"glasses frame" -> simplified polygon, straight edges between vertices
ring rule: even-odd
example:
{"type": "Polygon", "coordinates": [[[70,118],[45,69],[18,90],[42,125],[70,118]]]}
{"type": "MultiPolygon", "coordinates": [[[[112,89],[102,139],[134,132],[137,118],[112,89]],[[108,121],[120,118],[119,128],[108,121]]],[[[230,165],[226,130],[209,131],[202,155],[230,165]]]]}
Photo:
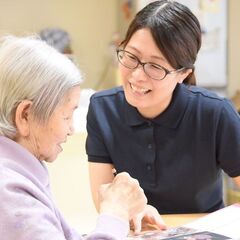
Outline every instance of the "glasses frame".
{"type": "Polygon", "coordinates": [[[136,69],[140,65],[142,66],[145,74],[152,79],[157,80],[159,81],[164,79],[167,75],[180,72],[185,69],[187,68],[183,67],[175,70],[169,70],[162,66],[158,64],[150,62],[141,62],[138,57],[133,54],[130,52],[123,49],[118,49],[116,50],[118,62],[125,67],[129,69],[136,69]],[[164,71],[165,74],[164,75],[162,78],[154,78],[149,75],[146,71],[145,68],[146,64],[151,64],[155,65],[164,71]],[[134,67],[130,67],[125,65],[121,62],[119,53],[127,53],[134,57],[137,61],[136,64],[138,64],[134,67]]]}

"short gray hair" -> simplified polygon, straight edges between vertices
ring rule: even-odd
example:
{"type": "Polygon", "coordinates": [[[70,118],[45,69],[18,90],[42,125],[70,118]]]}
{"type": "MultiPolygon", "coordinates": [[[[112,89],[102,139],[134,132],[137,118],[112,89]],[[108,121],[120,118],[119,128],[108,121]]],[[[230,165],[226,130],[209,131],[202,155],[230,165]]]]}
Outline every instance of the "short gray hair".
{"type": "Polygon", "coordinates": [[[0,39],[0,135],[3,135],[12,138],[16,135],[17,131],[14,121],[15,112],[19,103],[24,100],[30,100],[33,102],[32,109],[34,118],[41,123],[46,123],[56,107],[61,101],[69,90],[75,86],[79,85],[82,81],[82,76],[79,70],[72,61],[65,56],[36,37],[23,37],[7,36],[0,39]]]}

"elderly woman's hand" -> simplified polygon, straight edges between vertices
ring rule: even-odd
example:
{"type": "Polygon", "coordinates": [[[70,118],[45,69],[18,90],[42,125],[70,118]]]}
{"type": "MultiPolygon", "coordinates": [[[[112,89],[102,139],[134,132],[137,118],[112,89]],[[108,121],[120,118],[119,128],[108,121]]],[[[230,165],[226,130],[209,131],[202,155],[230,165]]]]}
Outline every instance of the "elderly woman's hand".
{"type": "Polygon", "coordinates": [[[100,203],[100,213],[107,213],[112,214],[128,221],[141,212],[146,208],[147,200],[142,189],[139,185],[138,180],[131,178],[129,174],[124,172],[119,174],[114,178],[113,182],[109,184],[105,184],[101,186],[99,191],[100,203]]]}
{"type": "Polygon", "coordinates": [[[140,213],[135,215],[131,220],[131,228],[135,233],[139,233],[144,227],[147,230],[150,226],[148,225],[150,225],[156,229],[164,230],[167,228],[165,224],[157,210],[157,209],[150,205],[146,205],[145,209],[140,213]]]}

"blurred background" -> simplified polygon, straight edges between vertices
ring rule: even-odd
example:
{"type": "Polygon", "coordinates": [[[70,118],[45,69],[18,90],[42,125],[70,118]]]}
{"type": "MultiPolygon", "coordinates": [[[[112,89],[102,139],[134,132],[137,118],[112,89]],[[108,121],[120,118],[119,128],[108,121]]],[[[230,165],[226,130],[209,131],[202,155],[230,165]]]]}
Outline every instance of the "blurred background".
{"type": "MultiPolygon", "coordinates": [[[[93,205],[89,188],[87,162],[85,151],[85,141],[86,137],[85,120],[89,97],[94,92],[99,90],[113,87],[121,84],[118,74],[115,53],[115,49],[124,36],[127,27],[136,12],[146,5],[150,0],[58,0],[0,0],[0,35],[12,34],[17,35],[42,34],[47,32],[49,38],[48,31],[54,29],[60,29],[67,35],[66,46],[65,52],[79,66],[85,77],[82,94],[80,101],[80,106],[75,115],[75,124],[77,132],[64,147],[64,151],[55,163],[49,165],[53,192],[57,204],[69,221],[83,231],[89,231],[94,225],[94,218],[96,218],[96,212],[93,205]]],[[[203,33],[203,45],[196,64],[196,69],[198,80],[198,85],[211,89],[221,95],[231,98],[239,112],[240,110],[240,68],[239,63],[240,49],[239,45],[240,39],[240,30],[239,26],[240,18],[240,0],[180,0],[192,9],[201,22],[203,33]]],[[[232,183],[226,180],[226,202],[229,204],[235,201],[240,201],[240,194],[234,187],[232,183]]]]}
{"type": "MultiPolygon", "coordinates": [[[[80,67],[86,78],[86,80],[83,85],[84,88],[101,89],[108,88],[120,83],[116,73],[115,50],[116,45],[123,39],[127,26],[137,11],[151,0],[93,0],[89,1],[79,0],[23,0],[19,1],[15,0],[0,0],[0,35],[11,34],[26,35],[40,33],[43,29],[60,28],[64,30],[69,34],[70,40],[70,46],[72,50],[72,57],[80,67]]],[[[237,24],[240,20],[240,4],[238,0],[179,0],[191,8],[200,20],[203,30],[203,45],[196,71],[204,69],[205,75],[199,75],[198,84],[212,88],[218,88],[230,97],[234,96],[236,92],[240,87],[240,69],[238,65],[238,58],[240,51],[239,45],[240,39],[240,29],[237,24]]]]}

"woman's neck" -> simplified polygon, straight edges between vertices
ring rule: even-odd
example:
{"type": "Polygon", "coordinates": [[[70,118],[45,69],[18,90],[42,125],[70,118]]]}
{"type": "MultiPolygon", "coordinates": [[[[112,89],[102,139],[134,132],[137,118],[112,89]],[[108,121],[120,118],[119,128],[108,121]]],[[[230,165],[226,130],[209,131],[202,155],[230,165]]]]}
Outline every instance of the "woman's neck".
{"type": "Polygon", "coordinates": [[[142,108],[138,108],[139,113],[145,118],[149,119],[153,119],[158,116],[167,109],[167,108],[170,104],[172,97],[172,96],[170,97],[164,101],[157,105],[154,105],[150,107],[142,108]]]}

